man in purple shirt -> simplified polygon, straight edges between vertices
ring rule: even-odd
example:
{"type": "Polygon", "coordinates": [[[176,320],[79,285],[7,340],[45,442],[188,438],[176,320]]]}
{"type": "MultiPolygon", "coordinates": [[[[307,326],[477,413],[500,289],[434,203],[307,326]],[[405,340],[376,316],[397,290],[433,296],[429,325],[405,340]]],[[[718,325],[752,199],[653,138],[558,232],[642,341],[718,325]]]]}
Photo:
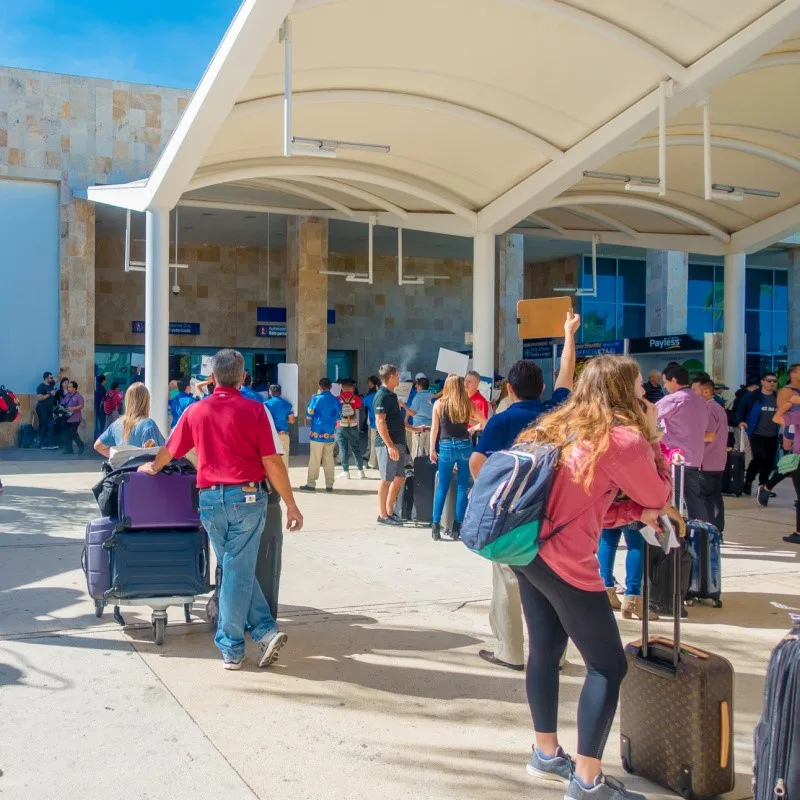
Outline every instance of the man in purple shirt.
{"type": "Polygon", "coordinates": [[[662,373],[664,387],[669,394],[656,404],[659,427],[664,429],[663,442],[668,448],[680,449],[685,459],[685,478],[684,497],[689,518],[707,521],[706,505],[703,499],[700,469],[703,461],[708,419],[707,402],[690,388],[688,369],[678,364],[671,364],[662,373]]]}
{"type": "Polygon", "coordinates": [[[701,466],[701,482],[702,494],[706,507],[706,518],[722,533],[724,529],[724,504],[722,490],[724,472],[727,461],[728,424],[726,411],[714,398],[715,386],[711,379],[702,378],[693,382],[692,389],[706,401],[708,420],[703,458],[701,466]]]}

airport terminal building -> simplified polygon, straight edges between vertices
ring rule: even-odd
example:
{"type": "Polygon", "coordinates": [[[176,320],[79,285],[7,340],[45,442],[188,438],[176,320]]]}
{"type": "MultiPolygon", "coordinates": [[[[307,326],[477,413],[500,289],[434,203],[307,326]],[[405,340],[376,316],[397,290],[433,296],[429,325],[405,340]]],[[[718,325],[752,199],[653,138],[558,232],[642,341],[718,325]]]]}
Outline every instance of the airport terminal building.
{"type": "MultiPolygon", "coordinates": [[[[228,345],[241,350],[256,381],[273,381],[279,362],[299,364],[301,400],[322,374],[355,377],[361,384],[387,360],[413,372],[434,373],[439,347],[472,352],[482,373],[505,371],[524,351],[515,329],[518,299],[548,297],[571,289],[583,317],[582,341],[618,352],[622,346],[645,357],[669,348],[703,361],[704,335],[724,331],[726,278],[744,276],[744,344],[741,367],[750,376],[800,359],[800,289],[795,278],[796,241],[790,234],[739,259],[687,245],[701,241],[688,216],[653,225],[648,207],[611,209],[606,195],[585,193],[573,203],[556,203],[504,231],[468,235],[461,203],[410,182],[378,175],[378,157],[369,152],[363,173],[327,168],[328,160],[293,153],[294,171],[236,167],[207,179],[202,168],[179,189],[179,203],[159,208],[158,219],[129,199],[182,157],[178,149],[198,126],[215,87],[209,82],[202,103],[188,91],[0,67],[0,313],[7,346],[0,355],[0,382],[23,395],[25,418],[42,371],[63,368],[90,394],[98,372],[125,385],[136,366],[146,366],[147,322],[169,325],[167,372],[170,379],[198,374],[202,357],[228,345]],[[157,276],[159,293],[147,289],[147,264],[169,252],[157,276]],[[487,319],[494,328],[494,338],[477,330],[487,319]],[[453,212],[454,223],[437,212],[437,202],[453,212]],[[306,166],[326,160],[325,169],[306,166]]],[[[234,110],[225,125],[260,120],[259,114],[278,114],[284,79],[236,103],[260,106],[234,110]]],[[[229,165],[255,158],[255,145],[244,140],[229,165]]],[[[326,110],[327,100],[299,105],[296,118],[326,110]]],[[[236,149],[220,133],[207,155],[236,149]]],[[[526,353],[541,358],[550,342],[529,342],[526,353]]],[[[240,83],[251,88],[259,69],[242,72],[240,83]]],[[[238,36],[253,20],[244,19],[225,37],[238,36]]],[[[10,426],[2,426],[3,443],[14,436],[10,426]]],[[[163,383],[163,358],[156,368],[163,383]]]]}

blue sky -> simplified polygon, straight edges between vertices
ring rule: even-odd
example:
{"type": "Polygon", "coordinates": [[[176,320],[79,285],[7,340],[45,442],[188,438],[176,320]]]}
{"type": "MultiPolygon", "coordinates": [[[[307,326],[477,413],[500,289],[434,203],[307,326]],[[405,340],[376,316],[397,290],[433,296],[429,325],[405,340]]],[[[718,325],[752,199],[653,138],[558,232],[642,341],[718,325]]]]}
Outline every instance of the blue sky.
{"type": "Polygon", "coordinates": [[[240,4],[240,0],[140,0],[133,2],[117,0],[0,0],[0,65],[184,88],[195,87],[240,4]]]}

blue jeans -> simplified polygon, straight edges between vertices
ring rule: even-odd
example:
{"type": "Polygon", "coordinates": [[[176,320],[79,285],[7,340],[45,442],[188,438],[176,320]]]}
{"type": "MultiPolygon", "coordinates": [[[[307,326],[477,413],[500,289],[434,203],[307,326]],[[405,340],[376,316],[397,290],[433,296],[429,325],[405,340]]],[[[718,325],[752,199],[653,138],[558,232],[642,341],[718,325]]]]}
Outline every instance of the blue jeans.
{"type": "Polygon", "coordinates": [[[601,534],[597,558],[600,566],[600,573],[607,588],[612,588],[616,585],[613,573],[615,558],[621,536],[624,535],[627,549],[626,564],[625,595],[636,596],[641,595],[641,589],[643,572],[644,540],[640,532],[623,528],[616,529],[604,529],[601,534]]]}
{"type": "Polygon", "coordinates": [[[239,485],[214,489],[205,489],[200,491],[200,517],[223,571],[223,578],[219,596],[219,618],[214,642],[223,655],[235,660],[242,658],[245,652],[245,630],[249,629],[253,640],[258,641],[279,629],[255,576],[257,557],[267,509],[267,494],[261,487],[255,493],[244,493],[239,485]],[[245,502],[247,497],[252,497],[255,501],[245,502]]]}
{"type": "Polygon", "coordinates": [[[438,524],[441,520],[454,469],[457,465],[457,493],[455,521],[459,523],[463,522],[467,505],[470,475],[469,468],[469,460],[472,453],[472,445],[470,440],[458,440],[450,439],[441,441],[439,447],[438,474],[438,483],[434,500],[433,523],[438,524]]]}

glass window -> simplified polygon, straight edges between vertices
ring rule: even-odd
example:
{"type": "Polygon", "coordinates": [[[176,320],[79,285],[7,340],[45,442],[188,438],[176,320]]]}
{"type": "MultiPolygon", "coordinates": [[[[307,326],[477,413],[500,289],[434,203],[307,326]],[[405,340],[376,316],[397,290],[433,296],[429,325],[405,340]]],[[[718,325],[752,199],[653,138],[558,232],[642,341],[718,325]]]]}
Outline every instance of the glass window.
{"type": "Polygon", "coordinates": [[[642,261],[623,259],[619,259],[618,264],[617,296],[615,300],[619,303],[646,305],[646,263],[642,261]]]}
{"type": "Polygon", "coordinates": [[[711,308],[715,305],[715,287],[714,274],[715,270],[713,265],[695,264],[690,264],[688,272],[688,307],[711,308]]]}
{"type": "Polygon", "coordinates": [[[752,310],[766,310],[771,311],[773,307],[773,270],[752,268],[746,270],[746,308],[752,310]]]}
{"type": "Polygon", "coordinates": [[[773,315],[772,338],[772,347],[773,355],[776,359],[781,356],[786,357],[788,352],[788,313],[782,312],[775,312],[773,315]]]}
{"type": "Polygon", "coordinates": [[[635,338],[640,337],[646,334],[646,310],[645,306],[629,305],[622,306],[622,319],[617,338],[635,338]]]}
{"type": "Polygon", "coordinates": [[[775,311],[788,311],[788,271],[784,270],[776,270],[774,273],[774,292],[773,299],[775,311]]]}
{"type": "MultiPolygon", "coordinates": [[[[646,335],[646,266],[644,261],[603,257],[597,259],[597,298],[587,297],[581,299],[583,320],[580,335],[583,342],[639,337],[646,335]]],[[[590,288],[592,280],[592,257],[583,257],[583,288],[590,288]]]]}
{"type": "Polygon", "coordinates": [[[688,333],[698,339],[703,339],[705,332],[715,331],[713,318],[715,312],[710,310],[690,308],[688,316],[688,333]]]}
{"type": "Polygon", "coordinates": [[[584,298],[582,320],[583,341],[608,341],[616,338],[616,308],[614,303],[604,303],[584,298]]]}

